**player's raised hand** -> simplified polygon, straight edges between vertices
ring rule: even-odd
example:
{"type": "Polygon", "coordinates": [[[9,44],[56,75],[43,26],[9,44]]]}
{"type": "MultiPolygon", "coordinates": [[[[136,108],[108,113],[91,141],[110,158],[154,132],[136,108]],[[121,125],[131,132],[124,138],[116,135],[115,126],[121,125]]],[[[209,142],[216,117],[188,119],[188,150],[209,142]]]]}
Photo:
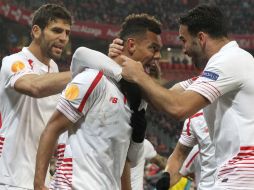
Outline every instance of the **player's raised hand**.
{"type": "Polygon", "coordinates": [[[130,82],[135,82],[142,72],[143,73],[144,73],[144,69],[142,63],[140,62],[134,61],[134,60],[127,57],[128,56],[121,55],[120,57],[122,61],[119,63],[122,67],[122,72],[121,74],[124,79],[130,82]]]}
{"type": "Polygon", "coordinates": [[[123,48],[123,40],[122,40],[118,38],[117,38],[115,39],[114,39],[112,43],[109,45],[109,49],[108,56],[112,58],[114,58],[122,54],[123,48]]]}

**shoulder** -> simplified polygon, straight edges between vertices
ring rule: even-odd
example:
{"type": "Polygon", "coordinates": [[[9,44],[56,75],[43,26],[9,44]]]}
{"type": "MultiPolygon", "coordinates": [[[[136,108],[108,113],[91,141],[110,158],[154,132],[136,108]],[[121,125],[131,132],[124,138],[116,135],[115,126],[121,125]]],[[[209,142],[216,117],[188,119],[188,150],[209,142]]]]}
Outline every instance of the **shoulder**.
{"type": "Polygon", "coordinates": [[[16,72],[20,70],[21,70],[27,66],[29,66],[29,62],[25,59],[25,57],[22,52],[18,52],[20,53],[17,53],[4,57],[2,61],[2,70],[10,70],[15,73],[16,72]]]}
{"type": "Polygon", "coordinates": [[[87,68],[82,72],[75,76],[71,82],[71,84],[76,84],[79,88],[84,90],[85,91],[92,91],[97,90],[101,91],[105,90],[108,79],[104,76],[102,71],[95,70],[93,69],[87,68]]]}

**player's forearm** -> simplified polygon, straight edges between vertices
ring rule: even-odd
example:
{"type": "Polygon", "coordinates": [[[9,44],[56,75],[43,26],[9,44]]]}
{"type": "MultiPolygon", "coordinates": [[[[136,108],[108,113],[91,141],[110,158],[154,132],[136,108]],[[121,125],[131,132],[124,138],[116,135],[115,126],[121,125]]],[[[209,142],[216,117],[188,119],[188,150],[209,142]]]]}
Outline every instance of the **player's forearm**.
{"type": "Polygon", "coordinates": [[[70,72],[63,72],[59,73],[52,73],[41,75],[36,75],[30,74],[32,75],[26,75],[22,77],[16,81],[14,87],[18,92],[34,97],[38,98],[45,97],[56,94],[60,93],[64,88],[71,78],[71,76],[70,72]]]}
{"type": "Polygon", "coordinates": [[[178,92],[171,91],[164,88],[154,82],[151,77],[150,77],[146,74],[143,71],[136,79],[135,81],[142,89],[146,95],[146,96],[154,106],[158,109],[166,112],[172,116],[180,119],[183,114],[184,110],[178,98],[179,94],[178,92]]]}
{"type": "Polygon", "coordinates": [[[131,190],[131,183],[130,174],[131,176],[130,171],[130,165],[127,160],[126,160],[123,172],[121,178],[121,186],[122,188],[120,189],[125,190],[131,190]]]}
{"type": "Polygon", "coordinates": [[[170,187],[171,187],[177,183],[180,179],[182,177],[179,171],[188,155],[191,149],[192,148],[187,147],[183,145],[178,142],[173,152],[169,158],[168,157],[167,165],[165,171],[169,172],[170,174],[170,187]]]}
{"type": "Polygon", "coordinates": [[[40,140],[39,146],[36,158],[36,166],[34,182],[34,186],[35,190],[39,190],[43,189],[45,182],[46,173],[49,165],[50,159],[52,157],[53,153],[57,138],[58,138],[57,135],[53,134],[52,131],[46,128],[46,129],[42,134],[40,140]]]}

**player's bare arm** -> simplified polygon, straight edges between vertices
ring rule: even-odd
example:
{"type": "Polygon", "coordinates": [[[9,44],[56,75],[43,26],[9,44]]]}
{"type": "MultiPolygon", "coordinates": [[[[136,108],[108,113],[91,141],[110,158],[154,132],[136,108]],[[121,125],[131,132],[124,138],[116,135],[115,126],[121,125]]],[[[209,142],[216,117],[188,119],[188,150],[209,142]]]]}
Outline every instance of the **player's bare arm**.
{"type": "Polygon", "coordinates": [[[44,184],[45,182],[46,173],[49,165],[50,160],[54,152],[58,137],[65,131],[72,126],[72,122],[68,119],[60,112],[57,109],[54,114],[53,114],[41,136],[38,150],[36,158],[36,168],[34,182],[34,186],[35,190],[42,190],[46,188],[44,184]]]}
{"type": "Polygon", "coordinates": [[[121,178],[121,190],[131,190],[131,186],[130,171],[130,165],[128,161],[126,160],[123,172],[121,178]]]}
{"type": "Polygon", "coordinates": [[[169,173],[170,175],[170,187],[171,187],[177,183],[180,179],[182,177],[179,171],[192,148],[190,147],[185,146],[178,142],[173,152],[168,159],[167,164],[165,171],[169,173]]]}
{"type": "Polygon", "coordinates": [[[15,90],[21,93],[34,97],[39,98],[48,96],[56,94],[61,92],[69,81],[70,81],[71,77],[71,75],[69,71],[65,72],[57,73],[50,73],[42,75],[30,74],[25,75],[20,78],[16,81],[14,86],[15,90]]]}
{"type": "Polygon", "coordinates": [[[179,92],[182,91],[174,88],[168,90],[155,83],[151,77],[145,73],[141,64],[137,62],[126,57],[123,57],[127,60],[122,64],[123,69],[122,72],[122,77],[129,81],[137,83],[142,89],[146,95],[146,96],[154,106],[158,109],[166,112],[170,115],[178,119],[184,119],[194,114],[202,108],[209,104],[209,102],[206,98],[199,94],[193,91],[187,91],[179,92]]]}

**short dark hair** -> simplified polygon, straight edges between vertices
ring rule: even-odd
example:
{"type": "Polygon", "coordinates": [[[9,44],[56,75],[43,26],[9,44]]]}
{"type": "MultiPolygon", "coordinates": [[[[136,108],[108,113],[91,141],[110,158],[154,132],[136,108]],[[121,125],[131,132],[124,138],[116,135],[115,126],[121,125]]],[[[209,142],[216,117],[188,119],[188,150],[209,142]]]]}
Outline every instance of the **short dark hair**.
{"type": "Polygon", "coordinates": [[[228,33],[228,25],[227,27],[228,22],[223,14],[223,12],[215,5],[202,4],[190,10],[179,18],[179,24],[182,25],[186,25],[188,28],[189,33],[194,36],[196,36],[198,32],[202,31],[207,33],[212,37],[216,38],[221,37],[227,37],[228,33]]]}
{"type": "Polygon", "coordinates": [[[139,14],[132,14],[126,17],[124,21],[121,26],[121,29],[119,33],[119,37],[124,40],[128,37],[132,35],[145,35],[143,34],[147,31],[149,31],[159,35],[160,33],[161,35],[161,22],[158,20],[153,16],[143,13],[139,14]]]}
{"type": "Polygon", "coordinates": [[[66,21],[71,25],[72,24],[72,20],[70,12],[64,7],[60,5],[54,4],[45,4],[38,8],[34,13],[32,21],[32,26],[37,25],[43,30],[48,24],[51,21],[58,19],[62,19],[66,21]]]}

